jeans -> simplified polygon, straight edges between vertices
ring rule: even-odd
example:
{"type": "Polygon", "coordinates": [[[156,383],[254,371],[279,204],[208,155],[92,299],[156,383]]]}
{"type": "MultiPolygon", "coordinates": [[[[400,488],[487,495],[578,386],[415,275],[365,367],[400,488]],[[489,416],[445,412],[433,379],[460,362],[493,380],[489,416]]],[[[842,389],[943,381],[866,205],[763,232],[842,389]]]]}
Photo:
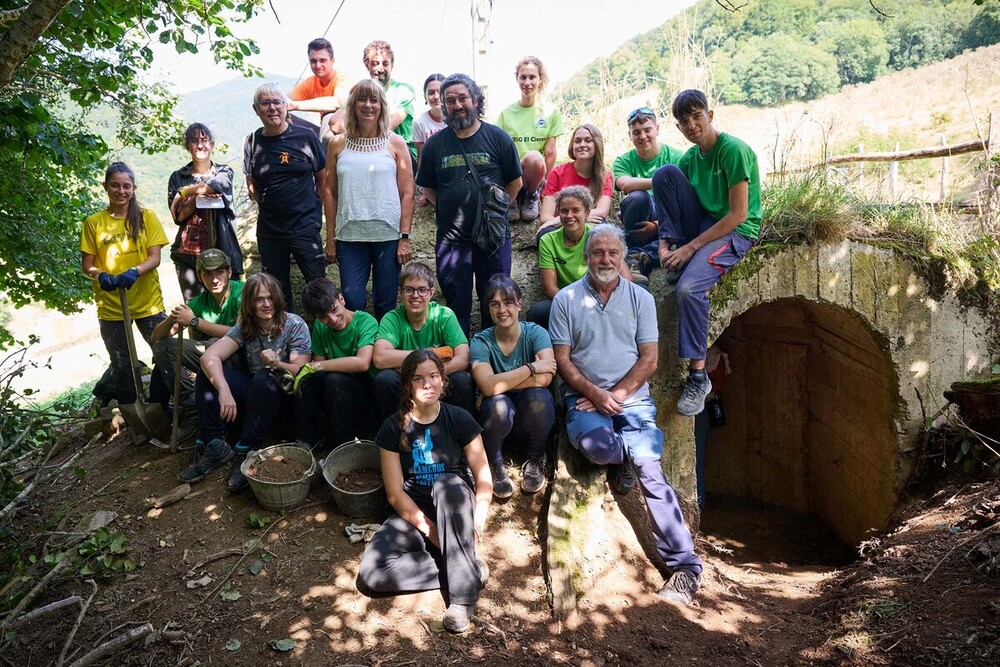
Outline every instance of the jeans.
{"type": "Polygon", "coordinates": [[[395,513],[383,523],[365,549],[359,566],[358,587],[361,592],[384,595],[440,589],[445,594],[449,604],[475,605],[482,587],[480,567],[476,561],[474,522],[475,495],[472,488],[456,474],[446,472],[435,481],[432,491],[432,507],[420,507],[430,520],[436,523],[441,549],[434,546],[409,522],[395,513]]]}
{"type": "MultiPolygon", "coordinates": [[[[242,420],[241,436],[237,449],[244,452],[261,447],[270,429],[289,405],[291,397],[282,391],[272,373],[266,369],[260,370],[252,376],[223,366],[223,372],[237,406],[237,418],[242,420]]],[[[220,415],[218,392],[203,372],[198,372],[195,383],[195,396],[200,425],[201,438],[205,443],[224,438],[227,424],[220,415]]]]}
{"type": "Polygon", "coordinates": [[[532,387],[521,390],[512,390],[492,397],[484,398],[480,407],[480,422],[484,429],[482,434],[488,460],[491,464],[503,462],[503,443],[512,432],[527,443],[527,459],[544,459],[546,441],[555,421],[555,410],[552,394],[548,388],[532,387]]]}
{"type": "Polygon", "coordinates": [[[633,463],[643,493],[657,551],[669,568],[690,570],[700,575],[702,569],[701,559],[694,553],[691,534],[684,522],[680,506],[674,491],[665,478],[660,462],[663,444],[663,434],[656,425],[656,409],[650,397],[621,406],[623,413],[608,417],[598,412],[584,412],[576,409],[577,398],[571,397],[566,400],[567,411],[566,428],[570,443],[592,462],[599,465],[633,463]]]}
{"type": "Polygon", "coordinates": [[[536,302],[529,308],[525,317],[526,321],[537,324],[547,330],[549,323],[549,317],[552,305],[552,300],[548,298],[543,298],[536,302]]]}
{"type": "Polygon", "coordinates": [[[357,437],[363,432],[374,428],[373,377],[368,373],[319,372],[305,378],[300,385],[301,397],[295,401],[297,432],[299,438],[311,445],[324,441],[327,448],[334,448],[357,437]]]}
{"type": "Polygon", "coordinates": [[[440,242],[436,244],[436,262],[438,279],[447,304],[455,313],[459,323],[467,337],[470,337],[473,279],[475,280],[475,289],[480,305],[480,329],[485,328],[491,321],[488,308],[484,296],[487,284],[491,276],[499,272],[510,276],[512,254],[511,237],[508,235],[503,245],[493,256],[487,256],[473,244],[448,244],[440,242]]]}
{"type": "MultiPolygon", "coordinates": [[[[675,288],[677,302],[679,333],[678,357],[689,359],[705,359],[707,352],[709,309],[707,290],[740,260],[755,242],[736,231],[732,231],[699,249],[683,268],[675,288]]],[[[683,245],[714,225],[716,221],[702,207],[695,191],[683,173],[675,165],[668,165],[657,170],[653,177],[653,190],[661,216],[659,224],[659,237],[683,245]]]]}
{"type": "Polygon", "coordinates": [[[628,240],[628,254],[646,254],[651,260],[650,267],[659,267],[658,248],[658,240],[655,236],[652,240],[641,242],[635,242],[631,240],[631,234],[635,231],[645,222],[658,220],[657,207],[649,191],[637,191],[627,194],[620,202],[620,213],[622,224],[628,240]]]}
{"type": "MultiPolygon", "coordinates": [[[[378,407],[380,423],[394,413],[398,413],[400,409],[401,387],[401,377],[398,369],[383,369],[375,376],[374,385],[375,400],[378,407]]],[[[448,376],[448,387],[442,400],[451,405],[465,409],[469,414],[474,414],[475,396],[475,384],[469,371],[458,371],[448,376]]]]}
{"type": "Polygon", "coordinates": [[[372,289],[373,309],[376,319],[380,320],[386,312],[396,307],[398,283],[401,268],[397,260],[398,240],[382,242],[353,242],[337,241],[337,252],[341,289],[348,309],[354,311],[365,310],[367,305],[367,285],[370,274],[372,279],[372,289]]]}
{"type": "Polygon", "coordinates": [[[315,230],[306,235],[292,238],[258,238],[258,250],[261,260],[262,270],[275,278],[281,283],[287,311],[294,312],[290,272],[290,256],[293,256],[306,282],[325,276],[325,259],[324,246],[319,231],[315,230]]]}
{"type": "MultiPolygon", "coordinates": [[[[126,332],[123,320],[99,320],[99,327],[101,335],[110,359],[111,370],[114,381],[115,393],[119,404],[131,404],[136,402],[137,398],[126,336],[126,332]]],[[[166,314],[162,312],[147,317],[137,318],[133,320],[142,337],[148,345],[153,329],[166,318],[166,314]]]]}

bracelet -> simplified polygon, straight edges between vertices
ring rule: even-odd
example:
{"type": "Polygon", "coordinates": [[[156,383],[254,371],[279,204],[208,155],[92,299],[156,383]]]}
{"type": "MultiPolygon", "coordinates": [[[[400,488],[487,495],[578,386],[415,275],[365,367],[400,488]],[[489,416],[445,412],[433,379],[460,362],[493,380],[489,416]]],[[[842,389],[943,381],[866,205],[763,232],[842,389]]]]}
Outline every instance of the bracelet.
{"type": "Polygon", "coordinates": [[[536,372],[531,362],[527,362],[527,367],[528,367],[532,377],[534,378],[536,376],[536,372]]]}

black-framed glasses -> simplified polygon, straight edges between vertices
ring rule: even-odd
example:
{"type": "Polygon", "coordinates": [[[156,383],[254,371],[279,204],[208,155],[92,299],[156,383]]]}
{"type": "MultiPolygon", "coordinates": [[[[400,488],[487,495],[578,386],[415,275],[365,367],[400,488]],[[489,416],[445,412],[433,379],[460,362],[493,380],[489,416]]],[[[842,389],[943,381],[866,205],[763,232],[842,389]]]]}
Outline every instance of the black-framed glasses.
{"type": "Polygon", "coordinates": [[[627,120],[628,123],[632,122],[639,114],[649,115],[655,117],[656,115],[654,111],[648,107],[644,106],[638,108],[634,110],[628,115],[627,120]]]}
{"type": "Polygon", "coordinates": [[[406,286],[401,289],[402,294],[405,296],[412,296],[415,294],[421,297],[427,297],[431,292],[431,288],[426,286],[416,287],[406,286]]]}

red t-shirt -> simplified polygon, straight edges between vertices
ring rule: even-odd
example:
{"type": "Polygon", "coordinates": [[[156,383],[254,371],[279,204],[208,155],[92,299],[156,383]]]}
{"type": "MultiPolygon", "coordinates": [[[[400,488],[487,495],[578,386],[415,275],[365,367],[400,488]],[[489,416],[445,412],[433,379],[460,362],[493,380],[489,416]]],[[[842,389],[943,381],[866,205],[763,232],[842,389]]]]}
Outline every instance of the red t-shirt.
{"type": "MultiPolygon", "coordinates": [[[[589,189],[589,178],[582,177],[577,173],[573,162],[568,162],[555,167],[549,172],[543,192],[543,196],[555,196],[560,190],[573,185],[580,185],[589,189]]],[[[603,194],[610,197],[613,191],[613,178],[609,169],[604,185],[603,194]]]]}

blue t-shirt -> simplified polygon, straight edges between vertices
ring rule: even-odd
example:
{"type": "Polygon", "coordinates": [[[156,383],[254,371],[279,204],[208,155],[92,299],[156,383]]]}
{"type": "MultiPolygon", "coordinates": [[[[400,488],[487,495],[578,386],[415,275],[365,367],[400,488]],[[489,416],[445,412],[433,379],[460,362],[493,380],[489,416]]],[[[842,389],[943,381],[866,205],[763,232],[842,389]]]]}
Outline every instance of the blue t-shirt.
{"type": "Polygon", "coordinates": [[[480,332],[474,336],[470,346],[471,363],[474,367],[478,363],[489,363],[493,370],[497,374],[513,370],[522,367],[535,360],[539,351],[546,349],[551,349],[552,345],[548,332],[539,325],[529,322],[520,322],[521,332],[514,348],[509,355],[504,355],[497,342],[495,335],[495,326],[480,332]]]}

